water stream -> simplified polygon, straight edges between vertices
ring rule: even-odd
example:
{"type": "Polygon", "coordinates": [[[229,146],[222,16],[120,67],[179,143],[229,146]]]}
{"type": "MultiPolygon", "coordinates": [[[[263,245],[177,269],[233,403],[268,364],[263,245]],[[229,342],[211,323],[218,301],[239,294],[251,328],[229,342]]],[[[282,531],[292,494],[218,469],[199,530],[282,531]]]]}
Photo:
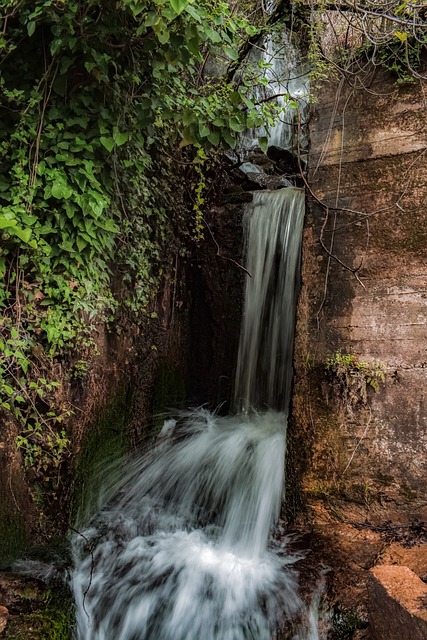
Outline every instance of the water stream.
{"type": "Polygon", "coordinates": [[[257,193],[246,213],[247,268],[253,275],[247,280],[236,386],[237,415],[222,418],[202,408],[178,415],[175,421],[168,421],[154,449],[132,463],[108,504],[73,541],[74,569],[72,583],[77,609],[77,639],[86,640],[270,640],[276,630],[301,607],[293,565],[296,559],[287,554],[286,545],[270,536],[278,518],[282,496],[287,412],[290,389],[296,279],[305,196],[301,189],[289,188],[274,192],[257,193]]]}
{"type": "Polygon", "coordinates": [[[276,105],[279,115],[274,125],[270,127],[268,131],[263,127],[247,130],[242,138],[241,145],[245,150],[257,148],[259,137],[268,137],[268,146],[274,146],[296,153],[300,153],[305,159],[308,143],[308,133],[306,125],[308,119],[310,90],[309,67],[298,49],[292,41],[292,36],[285,29],[281,33],[269,34],[265,35],[252,50],[249,57],[250,63],[258,67],[258,72],[264,79],[264,84],[259,84],[254,90],[253,96],[255,103],[259,104],[268,101],[276,105]]]}

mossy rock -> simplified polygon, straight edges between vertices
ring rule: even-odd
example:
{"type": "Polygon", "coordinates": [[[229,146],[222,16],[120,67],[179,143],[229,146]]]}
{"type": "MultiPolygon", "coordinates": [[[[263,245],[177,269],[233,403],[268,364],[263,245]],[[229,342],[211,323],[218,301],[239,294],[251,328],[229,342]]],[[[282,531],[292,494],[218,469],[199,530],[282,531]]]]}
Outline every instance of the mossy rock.
{"type": "Polygon", "coordinates": [[[10,574],[6,573],[0,575],[0,597],[9,610],[10,617],[2,636],[6,640],[71,640],[73,624],[73,605],[71,593],[66,587],[60,584],[54,587],[50,588],[38,580],[21,576],[17,574],[10,574]]]}
{"type": "Polygon", "coordinates": [[[19,615],[11,617],[11,618],[3,634],[4,640],[71,640],[71,626],[69,616],[65,613],[55,610],[51,610],[47,608],[44,612],[19,615]]]}

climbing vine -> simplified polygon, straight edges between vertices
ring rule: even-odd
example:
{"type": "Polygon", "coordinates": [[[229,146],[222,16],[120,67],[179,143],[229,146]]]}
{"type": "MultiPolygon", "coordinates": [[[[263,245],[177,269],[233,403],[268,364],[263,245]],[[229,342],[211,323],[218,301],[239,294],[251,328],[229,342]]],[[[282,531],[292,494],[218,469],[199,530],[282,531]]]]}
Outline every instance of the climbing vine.
{"type": "Polygon", "coordinates": [[[87,371],[98,323],[117,322],[117,311],[126,309],[136,318],[147,311],[164,270],[163,262],[172,245],[177,253],[184,253],[189,242],[202,239],[202,209],[205,184],[203,165],[210,151],[216,147],[233,148],[241,131],[277,117],[274,105],[257,106],[252,96],[256,73],[250,66],[236,79],[225,72],[239,57],[239,48],[263,29],[263,15],[258,12],[255,26],[242,13],[221,0],[133,0],[27,1],[9,0],[3,3],[0,40],[0,239],[0,408],[14,415],[21,426],[18,441],[28,465],[41,469],[49,457],[57,467],[69,444],[61,423],[71,411],[57,382],[68,366],[71,376],[87,371]],[[194,195],[189,204],[182,185],[190,170],[195,170],[194,195]],[[74,368],[74,353],[80,353],[74,368]]]}

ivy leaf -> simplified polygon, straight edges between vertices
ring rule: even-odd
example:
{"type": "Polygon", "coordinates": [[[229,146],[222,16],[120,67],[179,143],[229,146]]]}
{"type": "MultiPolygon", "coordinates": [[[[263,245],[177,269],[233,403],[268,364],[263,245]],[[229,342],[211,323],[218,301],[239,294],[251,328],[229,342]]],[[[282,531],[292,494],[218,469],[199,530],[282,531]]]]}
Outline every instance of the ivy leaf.
{"type": "Polygon", "coordinates": [[[32,234],[32,230],[28,228],[24,229],[22,229],[18,227],[11,227],[10,230],[11,233],[16,236],[25,243],[28,244],[30,240],[30,238],[32,234]]]}
{"type": "Polygon", "coordinates": [[[73,191],[65,182],[57,181],[53,183],[51,191],[51,195],[55,198],[59,200],[64,199],[68,199],[72,195],[73,191]]]}
{"type": "Polygon", "coordinates": [[[128,133],[124,133],[114,132],[113,134],[113,138],[114,142],[117,146],[121,146],[127,142],[129,138],[129,134],[128,133]]]}
{"type": "Polygon", "coordinates": [[[79,235],[78,237],[77,235],[76,242],[77,246],[80,253],[84,250],[87,245],[88,244],[86,240],[85,240],[79,235]]]}
{"type": "Polygon", "coordinates": [[[0,229],[9,228],[7,227],[15,226],[13,225],[17,222],[16,221],[15,219],[9,219],[4,216],[0,216],[0,229]]]}
{"type": "Polygon", "coordinates": [[[112,151],[115,145],[114,139],[111,137],[102,137],[104,136],[100,137],[100,143],[110,152],[112,151]]]}
{"type": "Polygon", "coordinates": [[[170,3],[175,12],[177,16],[181,14],[187,6],[189,4],[188,0],[170,0],[170,3]]]}

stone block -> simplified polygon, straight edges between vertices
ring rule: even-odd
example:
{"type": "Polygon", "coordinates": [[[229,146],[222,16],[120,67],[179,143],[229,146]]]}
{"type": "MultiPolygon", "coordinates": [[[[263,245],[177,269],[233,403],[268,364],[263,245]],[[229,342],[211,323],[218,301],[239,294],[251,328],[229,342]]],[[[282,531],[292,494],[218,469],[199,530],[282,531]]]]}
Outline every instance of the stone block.
{"type": "Polygon", "coordinates": [[[369,627],[372,640],[427,640],[427,585],[415,574],[408,567],[396,565],[380,565],[372,569],[368,585],[369,599],[368,603],[369,615],[369,627]]]}

